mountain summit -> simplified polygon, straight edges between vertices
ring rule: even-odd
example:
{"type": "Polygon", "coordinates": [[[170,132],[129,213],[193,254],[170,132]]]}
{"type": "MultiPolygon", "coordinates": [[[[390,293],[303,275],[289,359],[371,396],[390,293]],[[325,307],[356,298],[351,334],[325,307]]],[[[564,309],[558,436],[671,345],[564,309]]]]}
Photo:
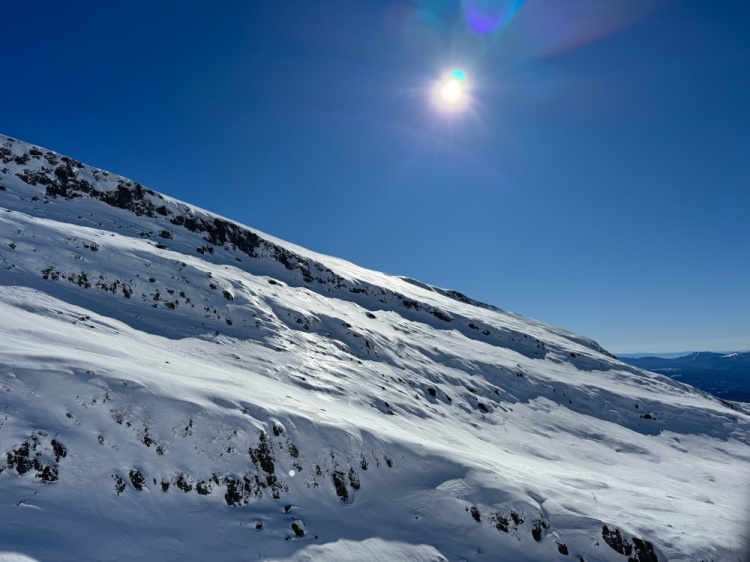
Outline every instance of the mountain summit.
{"type": "Polygon", "coordinates": [[[29,560],[519,561],[640,562],[741,560],[747,548],[750,413],[742,406],[622,363],[591,340],[470,299],[458,292],[372,271],[297,247],[59,154],[0,135],[0,384],[3,401],[0,416],[0,559],[29,560]]]}

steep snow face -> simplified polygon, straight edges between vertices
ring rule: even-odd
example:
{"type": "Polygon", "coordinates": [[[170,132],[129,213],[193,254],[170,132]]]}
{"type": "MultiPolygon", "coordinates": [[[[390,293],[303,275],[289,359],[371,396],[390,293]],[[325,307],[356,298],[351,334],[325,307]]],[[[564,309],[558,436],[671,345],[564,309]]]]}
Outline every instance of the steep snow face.
{"type": "Polygon", "coordinates": [[[371,271],[299,248],[58,154],[0,136],[0,382],[4,406],[0,416],[0,560],[208,560],[576,560],[593,561],[738,560],[746,550],[750,416],[743,405],[724,402],[666,378],[625,365],[586,338],[474,301],[460,293],[371,271]]]}

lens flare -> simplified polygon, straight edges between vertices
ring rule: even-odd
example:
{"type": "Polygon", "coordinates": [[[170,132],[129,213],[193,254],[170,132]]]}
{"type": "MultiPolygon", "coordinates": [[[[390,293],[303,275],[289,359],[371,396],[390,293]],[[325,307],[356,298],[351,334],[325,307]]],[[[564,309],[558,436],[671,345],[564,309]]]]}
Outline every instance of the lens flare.
{"type": "Polygon", "coordinates": [[[488,35],[498,31],[507,25],[523,5],[525,0],[466,0],[463,7],[465,20],[469,28],[474,32],[480,35],[488,35]]]}

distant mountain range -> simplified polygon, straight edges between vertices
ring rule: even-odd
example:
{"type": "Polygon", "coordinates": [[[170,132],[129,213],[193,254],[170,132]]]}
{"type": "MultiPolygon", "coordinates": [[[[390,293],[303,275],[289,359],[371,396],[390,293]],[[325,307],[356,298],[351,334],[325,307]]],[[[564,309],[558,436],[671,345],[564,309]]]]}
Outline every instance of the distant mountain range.
{"type": "Polygon", "coordinates": [[[643,356],[639,354],[627,355],[618,357],[624,362],[639,368],[666,375],[672,378],[699,388],[725,400],[750,402],[750,352],[717,353],[711,352],[694,352],[675,357],[667,357],[666,354],[649,356],[643,356]]]}

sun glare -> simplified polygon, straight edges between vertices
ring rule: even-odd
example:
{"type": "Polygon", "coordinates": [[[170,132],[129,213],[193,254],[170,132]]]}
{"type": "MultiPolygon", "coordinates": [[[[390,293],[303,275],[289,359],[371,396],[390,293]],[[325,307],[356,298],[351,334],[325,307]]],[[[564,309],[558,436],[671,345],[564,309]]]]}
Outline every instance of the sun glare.
{"type": "Polygon", "coordinates": [[[457,103],[461,100],[463,92],[461,84],[454,80],[449,80],[442,86],[441,93],[442,100],[448,104],[452,105],[457,103]]]}
{"type": "Polygon", "coordinates": [[[457,109],[464,106],[467,100],[466,83],[466,79],[464,73],[460,70],[454,70],[437,85],[436,89],[437,99],[440,106],[446,109],[457,109]]]}

